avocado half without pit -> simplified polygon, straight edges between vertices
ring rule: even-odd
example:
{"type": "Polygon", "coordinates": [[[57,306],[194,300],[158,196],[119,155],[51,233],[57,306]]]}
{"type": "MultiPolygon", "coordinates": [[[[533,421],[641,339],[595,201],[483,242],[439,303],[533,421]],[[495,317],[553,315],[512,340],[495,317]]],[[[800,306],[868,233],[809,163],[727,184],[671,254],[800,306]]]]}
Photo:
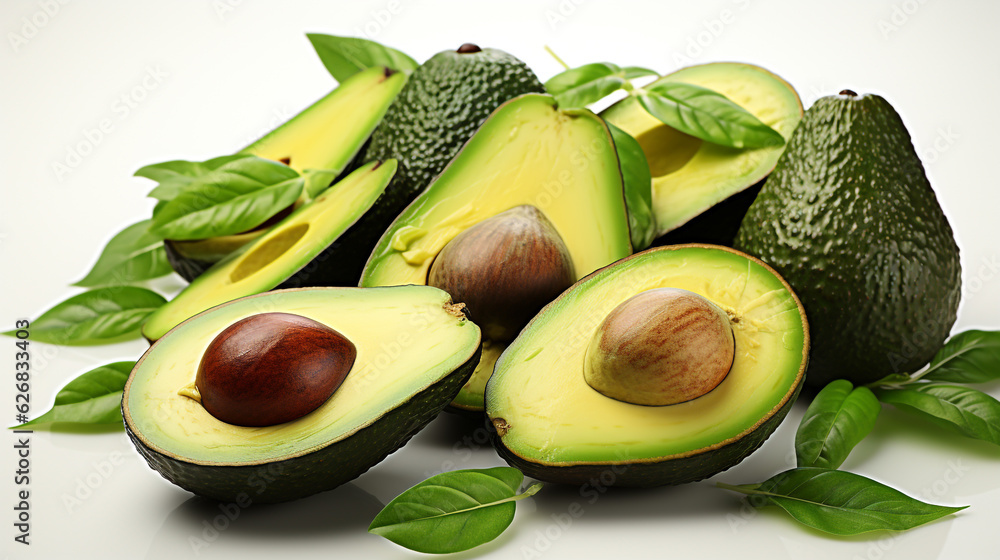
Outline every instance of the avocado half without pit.
{"type": "Polygon", "coordinates": [[[541,310],[500,357],[486,387],[486,407],[498,453],[509,463],[538,480],[580,485],[596,478],[604,485],[649,486],[676,484],[700,480],[734,466],[758,448],[786,416],[802,385],[809,351],[809,335],[805,313],[795,293],[775,271],[757,259],[728,248],[708,245],[679,245],[646,250],[586,276],[541,310]]]}
{"type": "Polygon", "coordinates": [[[400,286],[383,288],[315,288],[280,290],[234,300],[192,317],[155,342],[134,367],[123,391],[122,410],[127,432],[141,455],[166,479],[196,494],[223,501],[279,502],[298,498],[331,489],[355,478],[393,452],[430,421],[453,399],[479,363],[481,332],[444,291],[428,286],[400,286]]]}

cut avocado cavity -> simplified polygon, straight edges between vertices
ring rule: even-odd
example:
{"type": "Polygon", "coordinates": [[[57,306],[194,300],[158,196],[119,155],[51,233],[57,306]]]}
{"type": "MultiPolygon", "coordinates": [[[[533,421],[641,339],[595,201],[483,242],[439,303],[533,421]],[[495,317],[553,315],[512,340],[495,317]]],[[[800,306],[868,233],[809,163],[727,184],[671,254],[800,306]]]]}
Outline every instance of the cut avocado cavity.
{"type": "MultiPolygon", "coordinates": [[[[497,259],[481,257],[484,266],[494,265],[523,249],[524,242],[534,247],[480,275],[462,274],[469,282],[499,292],[491,295],[506,302],[493,307],[529,305],[514,295],[513,278],[519,270],[549,270],[544,267],[572,265],[570,282],[630,254],[631,246],[619,162],[610,133],[603,121],[587,110],[560,110],[551,96],[530,93],[509,101],[496,110],[437,179],[399,215],[379,241],[364,270],[361,286],[427,284],[433,262],[453,242],[474,248],[461,250],[467,255],[478,252],[497,255],[497,259]],[[513,224],[523,224],[522,232],[534,232],[530,241],[508,236],[514,229],[513,224]],[[488,225],[508,212],[509,227],[488,225]],[[462,238],[477,237],[476,243],[462,243],[462,238]],[[560,254],[564,247],[567,257],[550,260],[560,254]]],[[[483,361],[452,406],[477,412],[483,410],[483,390],[494,363],[508,342],[484,337],[483,361]]],[[[488,317],[478,317],[476,307],[470,304],[470,318],[487,325],[494,322],[488,317]]]]}
{"type": "MultiPolygon", "coordinates": [[[[652,196],[658,234],[663,235],[678,228],[705,211],[759,182],[771,172],[784,146],[741,150],[706,142],[672,128],[647,113],[634,97],[629,97],[606,109],[601,116],[634,137],[644,150],[652,177],[652,196]]],[[[721,93],[788,139],[802,117],[802,106],[796,91],[784,80],[762,68],[747,63],[712,63],[685,68],[663,77],[657,81],[679,81],[708,88],[721,93]]],[[[727,242],[731,242],[742,216],[751,201],[746,202],[731,222],[727,242]]]]}
{"type": "Polygon", "coordinates": [[[789,411],[803,380],[809,348],[808,327],[803,309],[791,289],[772,269],[756,259],[730,249],[705,245],[682,245],[646,250],[585,277],[542,310],[500,357],[486,388],[486,412],[495,430],[494,443],[503,458],[532,477],[551,482],[583,483],[614,466],[615,484],[633,486],[677,484],[702,479],[733,466],[759,447],[789,411]],[[671,385],[671,372],[686,383],[671,385]],[[665,311],[659,319],[649,309],[665,311]],[[603,367],[595,376],[595,362],[603,367]]]}
{"type": "Polygon", "coordinates": [[[192,317],[154,344],[135,366],[125,387],[122,407],[128,434],[149,465],[170,481],[197,494],[224,501],[236,501],[242,492],[259,503],[294,499],[333,488],[363,473],[398,447],[442,410],[466,381],[479,359],[480,333],[442,291],[425,285],[372,289],[346,288],[315,288],[277,291],[237,300],[192,317]],[[273,425],[250,427],[224,422],[207,411],[191,392],[207,349],[219,335],[241,321],[258,319],[263,315],[288,314],[302,322],[333,330],[357,348],[353,363],[330,398],[297,419],[273,425]]]}
{"type": "Polygon", "coordinates": [[[391,160],[383,163],[373,162],[365,165],[328,189],[316,199],[302,206],[263,235],[218,263],[196,279],[172,300],[149,316],[143,326],[143,335],[151,341],[155,341],[180,322],[208,308],[231,300],[277,288],[337,285],[341,280],[341,271],[336,253],[339,248],[338,239],[377,199],[395,172],[395,162],[391,160]]]}
{"type": "MultiPolygon", "coordinates": [[[[301,173],[307,170],[327,170],[309,175],[306,188],[300,203],[317,195],[339,176],[360,164],[356,159],[406,81],[406,75],[383,67],[373,67],[353,75],[328,94],[274,130],[238,152],[283,162],[301,173]]],[[[230,236],[194,241],[169,241],[165,244],[172,267],[189,282],[234,250],[263,235],[267,228],[259,227],[252,231],[230,236]]],[[[284,209],[274,208],[275,214],[279,213],[284,209]]]]}

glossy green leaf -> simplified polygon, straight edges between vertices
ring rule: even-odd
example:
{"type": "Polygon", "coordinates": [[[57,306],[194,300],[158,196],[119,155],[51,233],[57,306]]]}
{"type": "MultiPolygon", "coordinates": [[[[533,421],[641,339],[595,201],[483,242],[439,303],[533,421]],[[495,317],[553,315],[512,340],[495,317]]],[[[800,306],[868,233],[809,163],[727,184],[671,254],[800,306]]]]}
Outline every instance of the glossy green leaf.
{"type": "Polygon", "coordinates": [[[534,485],[522,494],[516,495],[524,476],[518,470],[508,467],[452,471],[433,476],[405,491],[390,502],[372,521],[369,532],[382,536],[399,545],[419,552],[440,554],[464,551],[493,540],[507,528],[513,519],[516,501],[536,493],[541,485],[534,485]]]}
{"type": "Polygon", "coordinates": [[[607,123],[616,147],[624,183],[624,191],[629,220],[631,241],[635,252],[649,247],[656,235],[655,215],[652,208],[652,183],[650,169],[645,154],[637,141],[631,136],[614,125],[607,123]]]}
{"type": "Polygon", "coordinates": [[[802,467],[783,472],[762,483],[737,486],[719,483],[719,487],[753,496],[761,496],[767,503],[781,507],[799,522],[825,532],[838,535],[855,535],[873,531],[888,530],[900,531],[909,529],[959,511],[969,506],[951,507],[925,503],[878,482],[850,472],[814,467],[802,467]]]}
{"type": "Polygon", "coordinates": [[[181,240],[196,240],[235,234],[252,229],[294,203],[304,189],[304,180],[296,171],[281,163],[251,156],[216,170],[187,185],[161,208],[154,212],[152,231],[166,239],[181,240]]]}
{"type": "Polygon", "coordinates": [[[158,186],[153,189],[148,195],[161,201],[169,201],[192,183],[199,181],[217,172],[240,165],[239,160],[255,157],[248,154],[237,154],[219,157],[200,162],[180,160],[174,160],[146,166],[136,171],[134,175],[147,178],[158,182],[158,186]]]}
{"type": "Polygon", "coordinates": [[[614,64],[608,63],[594,63],[567,70],[549,79],[545,84],[546,90],[555,97],[561,109],[582,108],[603,98],[624,86],[626,82],[623,70],[614,64]]]}
{"type": "Polygon", "coordinates": [[[84,278],[76,282],[74,286],[91,287],[106,285],[122,285],[157,278],[171,273],[172,269],[169,263],[160,237],[150,232],[151,220],[144,220],[123,229],[109,241],[91,270],[84,278]]]}
{"type": "Polygon", "coordinates": [[[855,446],[868,435],[873,428],[881,408],[880,403],[871,390],[865,387],[854,388],[849,380],[836,380],[825,386],[816,396],[808,408],[797,430],[795,441],[797,463],[798,467],[821,467],[835,469],[841,465],[855,446]]]}
{"type": "Polygon", "coordinates": [[[947,385],[925,384],[916,384],[893,389],[876,389],[875,393],[880,401],[893,405],[900,409],[926,418],[955,430],[969,437],[1000,445],[1000,402],[990,395],[970,387],[947,385]]]}
{"type": "Polygon", "coordinates": [[[753,115],[720,93],[703,87],[681,82],[661,81],[637,91],[638,100],[648,113],[671,127],[709,142],[735,148],[756,148],[784,145],[784,139],[780,134],[762,122],[753,115]]]}
{"type": "MultiPolygon", "coordinates": [[[[140,335],[140,328],[147,316],[167,301],[162,296],[147,289],[131,286],[118,286],[94,289],[69,298],[53,307],[31,322],[30,337],[32,341],[66,345],[93,345],[113,343],[136,338],[140,335]]],[[[14,330],[2,333],[14,337],[14,330]]]]}
{"type": "Polygon", "coordinates": [[[926,371],[918,376],[924,379],[934,381],[943,381],[959,383],[980,383],[1000,379],[1000,331],[969,330],[951,337],[935,355],[926,371]]]}
{"type": "Polygon", "coordinates": [[[121,403],[124,386],[130,372],[135,365],[134,361],[124,361],[104,365],[84,373],[72,380],[57,393],[53,407],[40,416],[15,428],[31,427],[35,430],[39,427],[47,427],[54,423],[97,424],[122,424],[121,403]]]}
{"type": "Polygon", "coordinates": [[[406,54],[373,41],[361,38],[336,36],[312,33],[307,35],[321,61],[330,73],[338,82],[342,82],[359,71],[376,66],[383,66],[408,73],[417,67],[418,63],[406,54]]]}
{"type": "Polygon", "coordinates": [[[651,76],[656,76],[659,74],[655,71],[647,68],[635,66],[630,66],[621,69],[625,78],[630,80],[635,78],[651,76]]]}

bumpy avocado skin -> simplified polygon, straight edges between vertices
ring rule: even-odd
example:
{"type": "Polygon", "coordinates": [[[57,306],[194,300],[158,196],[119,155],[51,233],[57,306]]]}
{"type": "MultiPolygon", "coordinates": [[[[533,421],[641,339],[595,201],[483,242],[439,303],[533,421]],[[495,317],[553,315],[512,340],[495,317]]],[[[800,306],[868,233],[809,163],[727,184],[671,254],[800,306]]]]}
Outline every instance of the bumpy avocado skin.
{"type": "Polygon", "coordinates": [[[769,263],[788,281],[801,299],[812,327],[812,347],[806,383],[817,388],[836,378],[846,378],[857,384],[870,383],[894,372],[912,372],[928,362],[947,336],[955,320],[960,296],[960,255],[951,228],[928,181],[901,118],[886,100],[876,95],[857,96],[850,92],[820,99],[806,113],[776,167],[741,224],[734,246],[769,263]]]}
{"type": "Polygon", "coordinates": [[[544,87],[527,65],[510,54],[494,49],[484,49],[476,53],[440,52],[415,70],[373,134],[365,156],[366,160],[395,158],[399,164],[396,176],[373,206],[338,242],[344,249],[337,253],[342,275],[357,283],[369,255],[381,235],[396,217],[444,168],[491,113],[505,101],[525,93],[544,93],[544,87]]]}
{"type": "Polygon", "coordinates": [[[480,348],[468,361],[447,376],[346,438],[306,454],[284,460],[244,466],[226,466],[198,464],[154,450],[126,425],[127,434],[137,449],[151,467],[169,481],[195,494],[220,501],[242,502],[248,499],[255,503],[272,503],[292,500],[333,489],[359,476],[403,445],[417,432],[437,416],[446,405],[452,401],[471,375],[480,359],[480,348]]]}

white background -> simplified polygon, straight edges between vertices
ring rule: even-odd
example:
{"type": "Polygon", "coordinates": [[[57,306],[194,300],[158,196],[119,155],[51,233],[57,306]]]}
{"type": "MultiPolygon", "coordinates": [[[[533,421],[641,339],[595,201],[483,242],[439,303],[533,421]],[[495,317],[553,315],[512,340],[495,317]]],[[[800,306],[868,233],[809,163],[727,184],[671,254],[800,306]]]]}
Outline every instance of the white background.
{"type": "MultiPolygon", "coordinates": [[[[142,165],[177,158],[199,160],[232,152],[326,93],[334,84],[303,35],[309,31],[368,36],[409,53],[418,61],[466,42],[505,49],[529,63],[544,81],[560,69],[542,48],[547,43],[571,65],[600,61],[651,67],[664,73],[691,63],[732,60],[760,63],[796,86],[805,104],[844,88],[885,95],[903,116],[962,248],[964,299],[956,328],[1000,328],[996,150],[1000,80],[1000,3],[843,0],[823,4],[774,0],[683,2],[554,0],[538,2],[221,2],[76,2],[4,1],[0,7],[2,88],[0,92],[0,260],[0,331],[77,292],[67,286],[84,275],[111,234],[150,213],[149,182],[131,176],[142,165]],[[66,160],[71,149],[87,152],[73,167],[66,160]],[[111,128],[98,139],[92,131],[107,118],[111,128]],[[60,175],[56,162],[72,168],[60,175]]],[[[34,433],[31,460],[31,547],[13,543],[13,433],[0,443],[0,541],[12,558],[407,558],[417,556],[364,531],[381,506],[407,487],[438,471],[501,464],[491,447],[462,437],[475,431],[447,414],[368,474],[335,491],[289,504],[248,508],[197,555],[189,544],[220,511],[167,483],[143,463],[121,432],[98,434],[34,433]]],[[[609,492],[592,503],[575,488],[546,487],[533,499],[521,502],[513,526],[495,542],[458,557],[521,558],[711,557],[772,558],[981,558],[997,556],[996,519],[1000,518],[1000,448],[958,437],[885,408],[873,434],[858,447],[844,466],[936,503],[973,505],[961,514],[897,536],[836,539],[803,528],[772,507],[757,514],[709,481],[677,488],[609,492]],[[567,525],[565,514],[576,501],[584,513],[567,525]]],[[[108,347],[70,348],[34,344],[33,412],[40,414],[65,382],[100,363],[138,358],[146,344],[137,341],[108,347]]],[[[788,467],[794,431],[805,405],[801,403],[761,450],[715,480],[739,483],[760,481],[788,467]]],[[[13,423],[13,340],[0,341],[2,425],[13,423]]],[[[153,286],[170,295],[182,285],[177,278],[153,286]]],[[[1000,397],[1000,385],[985,387],[1000,397]]]]}

